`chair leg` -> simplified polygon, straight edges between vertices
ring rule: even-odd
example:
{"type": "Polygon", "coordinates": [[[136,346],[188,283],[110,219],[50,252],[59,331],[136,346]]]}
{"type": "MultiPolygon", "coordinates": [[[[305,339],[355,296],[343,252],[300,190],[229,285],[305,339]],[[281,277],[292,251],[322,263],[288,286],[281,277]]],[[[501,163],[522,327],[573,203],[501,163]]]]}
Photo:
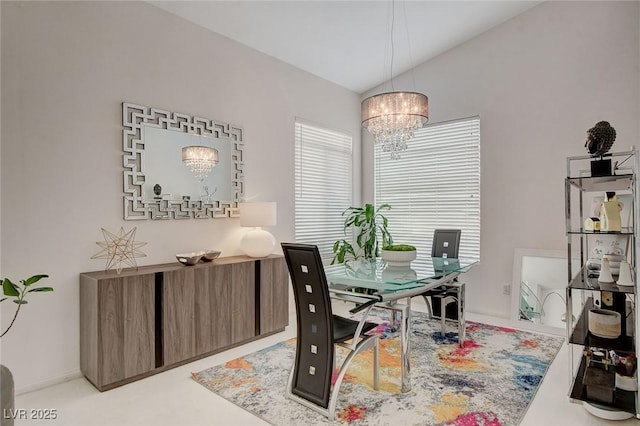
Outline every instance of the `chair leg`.
{"type": "Polygon", "coordinates": [[[448,304],[453,302],[457,302],[457,299],[453,296],[447,296],[441,298],[441,332],[443,337],[445,336],[446,332],[446,308],[448,304]]]}
{"type": "Polygon", "coordinates": [[[428,317],[429,319],[433,319],[433,312],[431,306],[431,304],[428,298],[428,296],[422,296],[424,300],[427,307],[428,317]]]}
{"type": "Polygon", "coordinates": [[[376,349],[378,346],[378,336],[376,335],[365,337],[356,348],[348,354],[341,367],[335,382],[331,390],[331,394],[328,407],[328,416],[329,420],[334,420],[337,398],[339,394],[339,390],[345,375],[354,357],[359,354],[363,350],[368,348],[373,345],[374,349],[374,360],[375,364],[374,369],[374,387],[378,385],[375,383],[379,381],[376,378],[378,371],[378,366],[376,353],[376,349]]]}
{"type": "Polygon", "coordinates": [[[374,357],[373,355],[374,361],[373,359],[374,365],[373,371],[374,377],[374,390],[379,390],[379,340],[378,336],[375,337],[374,348],[374,357]]]}
{"type": "Polygon", "coordinates": [[[465,311],[464,307],[465,295],[465,283],[461,283],[457,289],[458,316],[459,339],[459,347],[463,347],[465,342],[466,334],[465,311]]]}

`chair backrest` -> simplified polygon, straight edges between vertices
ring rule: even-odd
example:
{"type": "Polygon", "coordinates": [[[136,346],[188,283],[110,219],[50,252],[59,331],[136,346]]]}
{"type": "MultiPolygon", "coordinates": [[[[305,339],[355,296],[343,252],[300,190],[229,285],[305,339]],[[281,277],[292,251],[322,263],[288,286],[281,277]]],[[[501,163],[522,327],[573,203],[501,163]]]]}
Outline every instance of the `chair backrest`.
{"type": "Polygon", "coordinates": [[[435,229],[432,244],[432,250],[431,257],[444,257],[458,259],[459,247],[461,235],[461,230],[457,229],[435,229]]]}
{"type": "Polygon", "coordinates": [[[296,306],[297,328],[297,346],[291,392],[322,407],[327,408],[329,403],[334,354],[332,308],[324,269],[318,248],[314,245],[287,243],[281,243],[291,278],[296,306]]]}

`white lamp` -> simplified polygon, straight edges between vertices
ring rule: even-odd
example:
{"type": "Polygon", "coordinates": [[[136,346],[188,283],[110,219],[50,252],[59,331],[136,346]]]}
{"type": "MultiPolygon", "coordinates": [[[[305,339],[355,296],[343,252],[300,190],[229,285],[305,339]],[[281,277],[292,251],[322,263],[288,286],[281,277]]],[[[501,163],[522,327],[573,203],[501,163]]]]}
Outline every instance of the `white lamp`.
{"type": "Polygon", "coordinates": [[[251,257],[265,257],[272,253],[276,244],[275,238],[272,234],[260,227],[276,226],[277,208],[275,202],[248,202],[246,203],[239,203],[240,215],[240,226],[254,228],[246,233],[241,240],[241,248],[244,253],[251,257]]]}

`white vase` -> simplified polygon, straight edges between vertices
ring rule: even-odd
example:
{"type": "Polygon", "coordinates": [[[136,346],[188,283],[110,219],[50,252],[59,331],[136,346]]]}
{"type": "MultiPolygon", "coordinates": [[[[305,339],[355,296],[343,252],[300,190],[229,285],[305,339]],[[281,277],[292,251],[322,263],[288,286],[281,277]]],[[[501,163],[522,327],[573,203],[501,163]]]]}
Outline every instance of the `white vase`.
{"type": "Polygon", "coordinates": [[[611,273],[609,265],[609,261],[607,258],[603,258],[601,262],[601,266],[600,273],[598,279],[599,282],[609,283],[614,282],[614,280],[611,273]]]}
{"type": "Polygon", "coordinates": [[[620,262],[620,270],[618,280],[616,283],[619,286],[633,286],[634,284],[631,275],[630,267],[629,263],[625,260],[620,262]]]}

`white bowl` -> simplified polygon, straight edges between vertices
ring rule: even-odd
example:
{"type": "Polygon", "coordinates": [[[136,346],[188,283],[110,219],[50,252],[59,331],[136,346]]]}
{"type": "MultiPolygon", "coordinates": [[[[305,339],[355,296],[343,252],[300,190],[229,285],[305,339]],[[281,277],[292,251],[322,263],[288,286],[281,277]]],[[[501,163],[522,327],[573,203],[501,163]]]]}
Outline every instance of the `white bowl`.
{"type": "Polygon", "coordinates": [[[617,388],[629,391],[637,391],[638,389],[637,377],[635,374],[632,376],[624,376],[617,373],[615,375],[615,384],[616,388],[617,388]]]}
{"type": "Polygon", "coordinates": [[[410,265],[412,261],[416,259],[417,255],[417,250],[407,251],[400,251],[388,250],[382,249],[382,259],[386,261],[388,266],[406,267],[410,265]]]}

